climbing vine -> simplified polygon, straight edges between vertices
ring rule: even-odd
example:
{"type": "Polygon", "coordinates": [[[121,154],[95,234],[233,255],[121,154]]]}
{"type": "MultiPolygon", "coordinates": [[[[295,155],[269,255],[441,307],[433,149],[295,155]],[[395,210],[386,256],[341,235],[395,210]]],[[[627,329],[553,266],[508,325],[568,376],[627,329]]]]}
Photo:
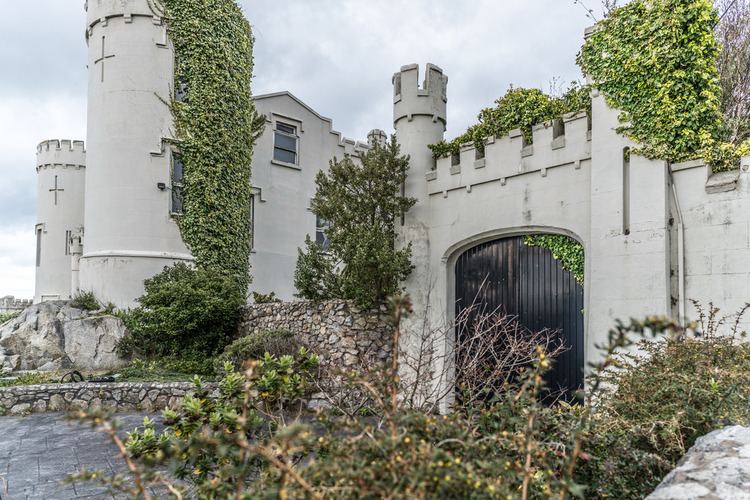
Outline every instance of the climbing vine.
{"type": "Polygon", "coordinates": [[[548,248],[552,253],[553,258],[559,261],[563,269],[571,273],[579,284],[583,284],[584,280],[584,267],[585,259],[583,246],[577,241],[563,235],[557,235],[548,234],[544,235],[530,235],[524,238],[524,243],[528,246],[534,246],[548,248]]]}
{"type": "Polygon", "coordinates": [[[198,267],[228,274],[236,279],[239,286],[246,291],[249,280],[250,227],[249,212],[251,162],[254,144],[263,131],[264,118],[256,112],[250,90],[253,66],[253,38],[249,24],[235,0],[162,0],[170,37],[175,49],[175,88],[186,90],[184,98],[172,100],[171,105],[181,157],[184,165],[183,213],[177,220],[184,240],[191,251],[198,267]]]}
{"type": "Polygon", "coordinates": [[[703,157],[717,170],[729,169],[736,165],[738,156],[748,151],[748,143],[738,148],[723,141],[719,77],[716,63],[720,48],[713,32],[719,18],[710,0],[635,0],[613,11],[609,17],[600,22],[586,41],[578,57],[579,66],[593,79],[595,85],[604,95],[609,105],[621,111],[621,131],[643,146],[637,152],[651,158],[661,158],[674,162],[703,157]]]}
{"type": "Polygon", "coordinates": [[[574,83],[560,97],[551,97],[539,89],[521,88],[510,87],[505,95],[495,101],[495,107],[485,108],[478,115],[479,122],[469,127],[466,132],[449,142],[443,141],[429,146],[435,158],[438,158],[458,153],[462,144],[471,143],[479,150],[484,150],[484,140],[490,136],[500,137],[507,134],[514,129],[520,129],[527,143],[532,143],[532,126],[549,120],[560,118],[569,112],[589,111],[591,106],[590,89],[586,86],[574,83]]]}

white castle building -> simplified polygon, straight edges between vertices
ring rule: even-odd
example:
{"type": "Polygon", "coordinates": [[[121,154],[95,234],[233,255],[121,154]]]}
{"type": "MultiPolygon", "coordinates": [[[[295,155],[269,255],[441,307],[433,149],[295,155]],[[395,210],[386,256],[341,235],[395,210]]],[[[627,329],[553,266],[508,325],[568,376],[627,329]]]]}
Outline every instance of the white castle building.
{"type": "MultiPolygon", "coordinates": [[[[594,91],[592,115],[577,114],[534,127],[532,143],[526,144],[520,131],[488,139],[484,153],[467,144],[456,157],[434,160],[427,146],[443,139],[447,117],[447,78],[439,67],[427,64],[421,85],[419,67],[409,64],[393,76],[395,133],[404,153],[411,157],[406,194],[419,200],[403,221],[402,239],[413,243],[415,269],[406,286],[416,305],[434,324],[444,324],[476,294],[489,304],[519,315],[529,327],[561,327],[573,348],[560,367],[571,382],[596,352],[594,344],[604,341],[615,319],[661,314],[684,320],[692,316],[689,300],[713,301],[729,314],[750,299],[750,158],[743,158],[740,170],[715,174],[701,160],[674,165],[629,154],[635,144],[616,132],[619,115],[594,91]],[[539,233],[564,234],[580,242],[585,250],[585,282],[579,285],[544,249],[523,247],[519,236],[539,233]]],[[[146,0],[89,0],[87,5],[88,77],[88,136],[86,141],[42,141],[36,154],[39,185],[36,301],[68,298],[79,291],[92,291],[102,301],[126,308],[143,292],[143,281],[171,263],[192,260],[172,216],[179,212],[180,164],[172,149],[172,116],[162,100],[171,94],[174,55],[165,26],[146,0]]],[[[254,98],[258,110],[266,115],[267,128],[255,148],[252,166],[253,216],[252,290],[292,300],[297,249],[308,235],[325,238],[309,208],[316,174],[335,156],[356,155],[368,145],[345,139],[332,129],[332,123],[286,91],[254,98]]],[[[368,141],[382,140],[385,132],[375,130],[368,141]]]]}

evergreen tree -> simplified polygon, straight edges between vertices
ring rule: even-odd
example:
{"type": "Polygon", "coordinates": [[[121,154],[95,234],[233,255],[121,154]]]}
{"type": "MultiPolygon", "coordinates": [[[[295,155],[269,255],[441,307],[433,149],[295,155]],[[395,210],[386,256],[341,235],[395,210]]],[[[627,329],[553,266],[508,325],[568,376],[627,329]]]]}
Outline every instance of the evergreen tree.
{"type": "Polygon", "coordinates": [[[305,250],[300,249],[295,276],[295,283],[300,297],[315,300],[338,298],[354,300],[361,308],[374,306],[401,288],[400,284],[411,273],[411,245],[396,250],[396,225],[417,200],[402,195],[402,187],[406,179],[409,163],[408,157],[402,156],[396,140],[393,136],[388,144],[378,145],[361,155],[361,163],[356,163],[348,156],[341,160],[332,159],[328,173],[320,171],[316,178],[317,191],[312,203],[312,211],[331,225],[327,232],[330,243],[327,255],[308,238],[305,250]]]}

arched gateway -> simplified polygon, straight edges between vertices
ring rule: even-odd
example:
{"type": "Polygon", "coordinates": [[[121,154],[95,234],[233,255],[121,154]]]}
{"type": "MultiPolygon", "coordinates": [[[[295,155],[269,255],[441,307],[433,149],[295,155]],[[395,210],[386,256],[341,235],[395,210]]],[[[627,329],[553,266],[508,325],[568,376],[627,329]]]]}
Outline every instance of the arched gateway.
{"type": "Polygon", "coordinates": [[[523,236],[516,236],[483,243],[464,252],[458,257],[455,267],[456,317],[466,308],[479,305],[479,310],[515,315],[523,326],[535,332],[547,328],[558,331],[559,339],[569,348],[557,360],[553,368],[547,375],[547,383],[552,392],[562,388],[570,396],[583,385],[584,351],[584,291],[571,272],[566,271],[548,248],[525,245],[523,236]]]}

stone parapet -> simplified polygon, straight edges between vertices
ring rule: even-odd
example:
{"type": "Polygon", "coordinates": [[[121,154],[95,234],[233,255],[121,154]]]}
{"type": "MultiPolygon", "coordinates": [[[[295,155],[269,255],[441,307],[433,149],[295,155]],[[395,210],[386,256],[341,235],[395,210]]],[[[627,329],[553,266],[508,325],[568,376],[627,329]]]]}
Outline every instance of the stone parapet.
{"type": "MultiPolygon", "coordinates": [[[[144,411],[149,412],[170,408],[177,408],[185,396],[194,392],[193,382],[154,383],[124,383],[76,383],[14,386],[0,389],[0,414],[17,415],[46,412],[62,412],[92,409],[103,409],[115,412],[144,411]]],[[[204,386],[213,397],[218,396],[218,384],[205,382],[204,386]]]]}

